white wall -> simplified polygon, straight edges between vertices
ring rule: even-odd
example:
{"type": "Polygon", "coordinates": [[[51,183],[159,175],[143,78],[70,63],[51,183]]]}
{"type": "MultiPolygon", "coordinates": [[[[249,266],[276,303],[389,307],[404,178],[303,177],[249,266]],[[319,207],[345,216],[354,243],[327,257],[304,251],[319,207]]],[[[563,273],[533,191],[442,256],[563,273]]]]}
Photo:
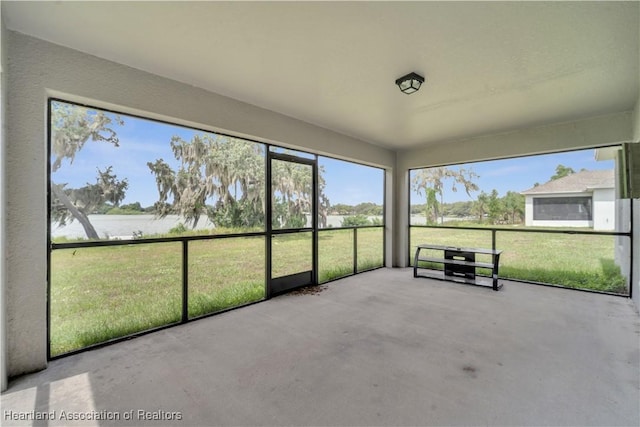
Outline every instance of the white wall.
{"type": "MultiPolygon", "coordinates": [[[[622,274],[628,279],[630,270],[629,269],[629,261],[630,239],[618,235],[615,239],[615,262],[621,269],[622,274]]],[[[616,232],[627,232],[630,230],[629,225],[631,220],[630,215],[630,204],[628,199],[624,199],[616,198],[615,202],[616,222],[616,232]]]]}
{"type": "Polygon", "coordinates": [[[530,195],[525,195],[525,226],[533,226],[533,197],[530,195]]]}
{"type": "MultiPolygon", "coordinates": [[[[632,221],[633,231],[634,252],[632,261],[633,277],[633,282],[631,283],[632,291],[632,298],[640,312],[640,262],[637,260],[640,260],[640,199],[636,199],[632,200],[633,206],[633,217],[632,221]]],[[[639,91],[633,115],[633,141],[640,144],[640,89],[639,91]]],[[[640,12],[638,18],[638,39],[640,42],[640,12]]],[[[640,76],[638,78],[640,82],[640,76]]]]}
{"type": "Polygon", "coordinates": [[[394,254],[394,266],[408,266],[408,198],[409,186],[407,169],[521,156],[587,148],[629,141],[632,135],[632,112],[623,112],[598,117],[498,134],[482,136],[458,141],[449,141],[438,144],[400,152],[396,165],[396,186],[395,191],[398,196],[395,215],[394,246],[397,250],[394,254]]]}
{"type": "MultiPolygon", "coordinates": [[[[640,199],[635,199],[631,201],[633,204],[633,246],[634,248],[633,259],[631,260],[633,272],[633,281],[631,284],[631,294],[633,301],[640,312],[640,227],[640,199]]],[[[633,117],[633,141],[640,144],[640,94],[639,92],[633,117]]],[[[640,30],[640,25],[638,27],[640,30]]]]}
{"type": "Polygon", "coordinates": [[[640,261],[639,263],[640,255],[640,233],[640,199],[632,199],[633,207],[633,234],[634,250],[632,262],[632,269],[633,281],[631,285],[632,287],[632,298],[639,312],[640,310],[640,261]]]}
{"type": "MultiPolygon", "coordinates": [[[[632,262],[632,270],[633,282],[631,283],[632,289],[632,298],[640,312],[640,262],[637,260],[640,260],[640,199],[632,199],[633,207],[633,232],[634,252],[632,262]]],[[[633,116],[633,124],[634,128],[633,135],[633,141],[640,144],[640,92],[636,104],[633,116]]]]}
{"type": "MultiPolygon", "coordinates": [[[[97,106],[198,127],[226,132],[345,159],[393,170],[396,153],[313,125],[190,86],[104,60],[14,32],[8,32],[8,51],[9,56],[6,160],[7,218],[6,245],[11,248],[7,261],[7,304],[8,372],[10,376],[43,368],[46,364],[46,291],[47,249],[46,102],[48,94],[97,106]]],[[[391,186],[386,195],[391,206],[393,195],[391,186]]]]}
{"type": "Polygon", "coordinates": [[[593,227],[595,231],[613,231],[615,228],[615,189],[594,189],[593,194],[593,227]]]}
{"type": "Polygon", "coordinates": [[[7,377],[7,370],[6,321],[5,298],[6,279],[5,272],[5,209],[6,205],[5,200],[5,176],[6,166],[5,161],[6,123],[5,116],[7,99],[6,70],[7,59],[6,52],[6,30],[0,7],[0,387],[2,391],[6,390],[8,384],[7,377]]]}
{"type": "Polygon", "coordinates": [[[633,128],[633,139],[631,139],[635,142],[640,142],[640,93],[632,114],[633,128]]]}

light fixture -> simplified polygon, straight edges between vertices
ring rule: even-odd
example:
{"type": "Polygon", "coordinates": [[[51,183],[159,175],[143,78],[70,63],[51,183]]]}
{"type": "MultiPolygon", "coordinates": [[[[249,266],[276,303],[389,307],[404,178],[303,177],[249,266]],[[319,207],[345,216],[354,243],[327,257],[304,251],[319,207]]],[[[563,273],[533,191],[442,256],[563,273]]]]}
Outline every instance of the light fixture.
{"type": "Polygon", "coordinates": [[[407,94],[411,94],[418,91],[425,79],[421,76],[414,72],[412,72],[396,80],[395,82],[403,93],[407,94]]]}

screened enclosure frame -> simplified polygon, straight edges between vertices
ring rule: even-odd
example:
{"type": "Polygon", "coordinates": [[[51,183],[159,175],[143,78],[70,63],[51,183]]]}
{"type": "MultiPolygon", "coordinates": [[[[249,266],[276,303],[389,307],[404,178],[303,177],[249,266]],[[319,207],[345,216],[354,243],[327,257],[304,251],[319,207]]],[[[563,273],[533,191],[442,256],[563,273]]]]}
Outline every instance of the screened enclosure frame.
{"type": "MultiPolygon", "coordinates": [[[[384,169],[351,161],[339,159],[324,155],[321,157],[382,170],[382,182],[383,206],[382,225],[355,226],[328,228],[318,228],[318,192],[319,178],[318,155],[297,148],[292,150],[311,155],[312,159],[302,158],[287,154],[273,152],[272,149],[289,150],[289,148],[233,135],[174,123],[168,121],[148,118],[144,116],[107,109],[50,96],[47,100],[47,202],[47,302],[46,306],[47,328],[46,332],[47,348],[47,360],[53,360],[126,340],[175,326],[255,304],[272,298],[271,258],[272,254],[271,239],[274,236],[300,232],[313,232],[313,273],[311,283],[302,286],[315,286],[319,284],[318,269],[318,237],[320,232],[340,230],[352,230],[356,236],[359,228],[376,228],[382,230],[382,261],[380,266],[360,270],[354,261],[353,273],[329,281],[384,267],[386,258],[386,176],[384,169]],[[59,102],[90,109],[189,129],[242,140],[259,144],[264,147],[265,171],[265,197],[264,230],[227,234],[218,234],[149,238],[139,238],[128,240],[99,240],[56,243],[52,241],[51,228],[52,179],[51,160],[52,150],[51,107],[53,102],[59,102]],[[51,255],[55,250],[123,246],[150,245],[161,243],[179,243],[181,248],[177,256],[181,256],[181,312],[179,320],[96,343],[56,355],[51,355],[51,278],[52,268],[51,255]],[[189,242],[241,238],[262,237],[265,241],[264,285],[265,289],[264,298],[193,317],[189,316],[189,242]],[[314,208],[312,214],[312,226],[291,230],[272,230],[271,196],[270,191],[271,159],[276,159],[314,165],[313,183],[314,195],[314,208]]],[[[357,263],[357,237],[353,243],[354,259],[357,263]]]]}
{"type": "Polygon", "coordinates": [[[266,280],[267,284],[266,288],[267,298],[292,290],[299,287],[318,283],[318,176],[319,172],[317,154],[312,160],[292,155],[273,152],[268,145],[266,152],[266,175],[265,184],[267,193],[265,198],[266,204],[265,210],[266,242],[266,264],[265,268],[267,275],[266,280]],[[311,227],[291,228],[283,228],[273,229],[273,202],[275,191],[272,186],[273,178],[272,161],[278,161],[310,166],[312,171],[312,194],[311,227]],[[312,261],[310,277],[306,277],[306,272],[297,274],[298,278],[294,277],[274,277],[272,260],[274,236],[299,234],[302,233],[312,233],[312,261]],[[300,282],[300,285],[286,285],[289,281],[300,282]],[[304,281],[310,281],[303,285],[304,281]],[[305,274],[302,278],[298,276],[305,274]]]}
{"type": "MultiPolygon", "coordinates": [[[[634,250],[633,237],[632,232],[581,231],[565,230],[512,229],[495,227],[477,227],[433,225],[409,225],[408,253],[411,251],[411,228],[463,230],[492,232],[492,239],[491,250],[498,250],[496,243],[498,232],[503,233],[522,233],[545,234],[561,234],[574,236],[577,235],[602,236],[623,237],[629,238],[629,258],[633,261],[634,250]]],[[[511,281],[571,290],[631,298],[633,294],[632,291],[632,286],[628,286],[627,294],[616,293],[583,288],[570,287],[559,284],[549,283],[499,276],[500,279],[511,281]]],[[[628,282],[633,284],[633,263],[629,262],[628,282]]],[[[631,207],[631,214],[633,214],[633,208],[631,207]]],[[[408,262],[411,264],[411,258],[408,262]]]]}
{"type": "MultiPolygon", "coordinates": [[[[603,236],[629,238],[629,259],[626,294],[615,293],[584,288],[569,287],[558,284],[519,279],[499,277],[500,279],[536,285],[545,286],[584,292],[632,298],[633,294],[633,259],[635,251],[633,234],[634,230],[634,224],[633,220],[634,210],[632,200],[628,198],[623,198],[619,200],[629,200],[629,230],[625,232],[605,231],[561,230],[537,229],[533,228],[511,229],[503,227],[481,227],[411,224],[411,175],[412,171],[424,169],[472,164],[486,161],[505,160],[552,154],[558,154],[593,149],[616,147],[624,148],[624,144],[608,144],[600,146],[558,151],[548,153],[508,157],[496,159],[488,159],[463,163],[457,163],[434,165],[426,167],[414,167],[407,170],[407,180],[409,184],[407,190],[407,203],[408,207],[407,214],[407,255],[406,264],[411,267],[412,258],[411,249],[411,229],[443,229],[491,232],[491,249],[496,251],[496,236],[498,232],[510,233],[519,232],[541,234],[553,234],[603,236]]],[[[628,164],[624,161],[622,166],[625,180],[629,179],[627,168],[628,164]]],[[[616,176],[616,184],[621,184],[620,179],[616,176]]],[[[621,182],[624,187],[628,187],[628,182],[621,182]]]]}

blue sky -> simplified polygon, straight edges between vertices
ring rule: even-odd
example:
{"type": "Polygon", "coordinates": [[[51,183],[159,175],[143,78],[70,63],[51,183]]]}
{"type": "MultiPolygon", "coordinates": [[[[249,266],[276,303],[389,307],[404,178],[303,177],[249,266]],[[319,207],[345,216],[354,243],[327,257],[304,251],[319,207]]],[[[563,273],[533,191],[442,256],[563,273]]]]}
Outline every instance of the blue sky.
{"type": "MultiPolygon", "coordinates": [[[[138,202],[144,207],[152,205],[158,197],[155,179],[147,166],[147,162],[162,158],[174,168],[178,166],[169,145],[172,136],[176,135],[186,140],[191,140],[193,136],[203,132],[178,126],[128,116],[119,115],[124,122],[123,126],[113,125],[121,144],[117,148],[110,144],[88,141],[77,154],[72,165],[66,159],[61,168],[51,175],[54,183],[67,183],[69,188],[77,188],[96,181],[97,168],[103,170],[110,166],[119,179],[127,178],[129,185],[123,204],[138,202]]],[[[383,170],[328,158],[319,157],[319,165],[325,169],[326,193],[332,204],[342,203],[355,205],[364,202],[383,203],[383,170]]]]}
{"type": "MultiPolygon", "coordinates": [[[[614,161],[595,161],[595,150],[591,149],[563,153],[559,153],[473,163],[449,167],[456,170],[462,166],[467,169],[472,169],[479,177],[474,182],[479,186],[480,190],[489,193],[495,188],[501,198],[508,191],[522,192],[533,187],[535,183],[544,184],[554,175],[559,164],[570,167],[577,172],[583,169],[591,170],[614,169],[614,161]]],[[[479,192],[472,193],[470,198],[463,189],[459,188],[457,192],[451,192],[451,180],[445,185],[444,198],[445,203],[475,200],[479,192]]],[[[419,197],[412,191],[411,198],[412,204],[424,203],[424,197],[419,197]]]]}
{"type": "MultiPolygon", "coordinates": [[[[120,140],[120,147],[88,141],[78,153],[72,165],[66,160],[58,171],[52,174],[52,180],[56,183],[66,182],[71,189],[95,182],[98,168],[102,170],[109,166],[113,166],[113,172],[120,178],[128,178],[129,185],[124,203],[140,202],[142,206],[151,206],[157,199],[157,191],[154,177],[147,166],[147,162],[162,158],[175,169],[177,165],[169,145],[172,136],[177,135],[188,141],[200,131],[153,121],[122,115],[124,126],[113,125],[120,140]]],[[[577,171],[584,168],[590,170],[614,168],[613,161],[596,161],[592,149],[571,152],[474,163],[462,165],[473,170],[480,177],[475,181],[481,189],[488,193],[495,188],[501,197],[508,191],[523,191],[530,188],[537,182],[541,184],[548,181],[555,172],[556,166],[560,164],[570,167],[577,171]]],[[[328,158],[320,157],[319,164],[325,168],[326,192],[331,204],[343,203],[353,205],[365,202],[383,203],[383,170],[328,158]]],[[[473,193],[470,199],[462,189],[455,193],[450,190],[451,184],[447,183],[444,198],[445,202],[474,200],[478,193],[473,193]]],[[[412,192],[411,204],[424,203],[424,199],[412,192]]],[[[449,166],[456,170],[460,166],[449,166]]]]}

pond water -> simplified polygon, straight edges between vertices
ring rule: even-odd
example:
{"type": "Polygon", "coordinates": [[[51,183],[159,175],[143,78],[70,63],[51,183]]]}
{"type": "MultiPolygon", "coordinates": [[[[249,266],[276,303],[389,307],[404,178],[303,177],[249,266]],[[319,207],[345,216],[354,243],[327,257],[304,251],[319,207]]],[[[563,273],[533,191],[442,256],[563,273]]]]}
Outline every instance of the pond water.
{"type": "MultiPolygon", "coordinates": [[[[89,219],[101,238],[109,239],[130,239],[136,233],[142,232],[143,235],[148,235],[168,233],[170,229],[185,221],[183,218],[177,215],[170,215],[161,219],[157,218],[153,215],[144,214],[142,215],[89,215],[89,219]]],[[[63,227],[58,227],[54,224],[51,224],[51,234],[53,238],[58,237],[66,237],[72,239],[87,237],[83,228],[78,221],[75,221],[63,227]]],[[[328,225],[334,227],[340,227],[345,216],[331,215],[328,218],[328,225]]],[[[205,217],[202,216],[196,229],[210,229],[215,226],[205,217]]]]}
{"type": "MultiPolygon", "coordinates": [[[[177,215],[170,215],[161,219],[157,218],[153,215],[143,215],[89,215],[89,220],[94,227],[101,238],[130,238],[135,233],[141,232],[146,235],[165,233],[185,220],[177,215]]],[[[63,227],[57,227],[55,224],[51,224],[51,233],[52,237],[60,237],[65,236],[69,238],[79,238],[86,237],[83,227],[78,221],[74,221],[63,227]]],[[[214,227],[205,217],[200,219],[199,223],[196,229],[209,229],[214,227]]]]}

